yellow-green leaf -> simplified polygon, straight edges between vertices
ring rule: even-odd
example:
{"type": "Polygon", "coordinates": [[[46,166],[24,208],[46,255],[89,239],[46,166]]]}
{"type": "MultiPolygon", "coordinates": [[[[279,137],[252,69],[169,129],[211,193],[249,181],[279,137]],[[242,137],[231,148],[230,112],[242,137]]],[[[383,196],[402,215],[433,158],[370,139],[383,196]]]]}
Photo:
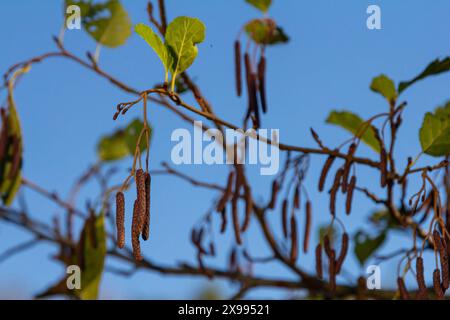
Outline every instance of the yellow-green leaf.
{"type": "Polygon", "coordinates": [[[450,154],[450,102],[443,107],[437,108],[434,113],[429,112],[425,114],[422,126],[419,133],[420,141],[423,152],[429,155],[438,157],[441,156],[446,156],[450,154]]]}
{"type": "Polygon", "coordinates": [[[384,97],[390,102],[395,100],[397,97],[397,93],[394,82],[389,78],[385,75],[384,76],[383,74],[379,76],[373,79],[373,80],[370,87],[371,90],[380,94],[384,97]]]}
{"type": "Polygon", "coordinates": [[[347,111],[332,111],[325,122],[339,126],[352,133],[362,141],[369,146],[374,150],[379,153],[381,148],[379,142],[376,137],[375,128],[371,125],[364,121],[357,115],[351,112],[347,111]]]}
{"type": "Polygon", "coordinates": [[[272,0],[246,0],[246,2],[250,4],[256,8],[264,13],[266,13],[270,7],[272,2],[272,0]]]}
{"type": "Polygon", "coordinates": [[[173,59],[168,49],[159,36],[148,26],[144,24],[140,23],[135,26],[135,32],[140,35],[155,52],[160,59],[165,69],[166,77],[171,68],[173,61],[173,59]]]}
{"type": "Polygon", "coordinates": [[[281,27],[277,26],[275,21],[268,18],[262,19],[254,19],[247,23],[244,28],[249,37],[258,44],[273,45],[281,43],[285,43],[289,41],[289,38],[281,27]]]}

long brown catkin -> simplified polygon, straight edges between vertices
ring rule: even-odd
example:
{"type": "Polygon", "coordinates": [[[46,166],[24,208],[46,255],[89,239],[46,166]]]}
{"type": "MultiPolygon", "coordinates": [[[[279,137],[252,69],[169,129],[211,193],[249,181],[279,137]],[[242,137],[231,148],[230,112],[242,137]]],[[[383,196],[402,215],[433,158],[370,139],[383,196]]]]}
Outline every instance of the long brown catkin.
{"type": "Polygon", "coordinates": [[[437,231],[435,230],[433,233],[433,238],[436,248],[437,249],[439,253],[441,266],[442,274],[442,288],[445,292],[449,287],[449,272],[448,257],[443,240],[437,231]]]}
{"type": "Polygon", "coordinates": [[[310,234],[311,227],[312,213],[312,208],[311,203],[309,200],[306,202],[305,211],[305,230],[303,242],[303,250],[305,254],[308,250],[310,234]]]}
{"type": "Polygon", "coordinates": [[[298,244],[297,225],[294,213],[292,215],[290,221],[291,242],[290,259],[291,263],[295,263],[297,259],[298,255],[298,244]]]}
{"type": "Polygon", "coordinates": [[[151,177],[149,173],[145,173],[145,184],[146,202],[145,217],[143,226],[142,235],[143,240],[148,240],[150,232],[150,214],[151,194],[151,177]]]}
{"type": "Polygon", "coordinates": [[[135,174],[137,193],[137,225],[140,235],[142,232],[146,214],[146,189],[145,174],[143,170],[142,169],[138,169],[135,174]]]}
{"type": "Polygon", "coordinates": [[[282,227],[283,235],[286,239],[288,235],[288,203],[287,199],[284,199],[282,206],[282,216],[281,214],[282,220],[282,227]]]}
{"type": "Polygon", "coordinates": [[[342,236],[341,249],[340,254],[336,262],[336,265],[335,270],[336,274],[339,274],[341,270],[343,263],[347,254],[349,242],[349,238],[348,234],[344,232],[342,236]]]}
{"type": "Polygon", "coordinates": [[[235,64],[235,72],[236,90],[237,96],[241,97],[242,91],[242,79],[241,72],[242,74],[241,65],[241,48],[240,41],[236,40],[234,44],[235,64]]]}
{"type": "Polygon", "coordinates": [[[386,149],[383,147],[380,152],[380,162],[381,180],[381,187],[385,188],[384,187],[387,185],[387,156],[386,149]]]}
{"type": "Polygon", "coordinates": [[[139,261],[143,259],[141,255],[140,242],[139,238],[141,231],[140,233],[139,226],[139,207],[138,202],[139,201],[135,200],[133,210],[133,214],[131,232],[133,255],[136,261],[139,261]]]}
{"type": "Polygon", "coordinates": [[[436,296],[436,297],[438,300],[442,300],[444,297],[444,293],[441,286],[440,274],[440,270],[439,269],[435,269],[433,273],[433,286],[436,296]]]}
{"type": "Polygon", "coordinates": [[[318,188],[321,193],[323,191],[327,175],[335,159],[335,157],[336,156],[330,155],[327,159],[322,169],[320,177],[319,182],[318,188]]]}
{"type": "Polygon", "coordinates": [[[316,272],[318,279],[322,280],[323,279],[323,275],[322,256],[322,245],[319,243],[316,247],[315,252],[316,270],[316,272]]]}
{"type": "Polygon", "coordinates": [[[346,214],[348,215],[351,213],[353,197],[354,191],[356,184],[356,180],[357,180],[355,175],[353,175],[347,188],[346,208],[346,214]]]}
{"type": "Polygon", "coordinates": [[[117,243],[119,248],[123,248],[125,245],[125,229],[124,225],[125,213],[125,200],[123,192],[117,192],[116,197],[116,217],[117,239],[117,243]]]}
{"type": "Polygon", "coordinates": [[[334,216],[336,212],[336,202],[337,192],[338,192],[341,181],[341,179],[343,174],[343,170],[342,168],[337,171],[333,184],[333,185],[330,191],[330,214],[334,216]]]}
{"type": "Polygon", "coordinates": [[[427,297],[427,291],[425,282],[424,273],[423,258],[421,257],[417,257],[416,262],[416,277],[418,285],[417,299],[419,300],[426,299],[427,297]]]}
{"type": "Polygon", "coordinates": [[[266,64],[266,60],[264,55],[261,55],[260,60],[258,64],[258,77],[259,91],[261,104],[263,113],[267,113],[267,104],[266,95],[265,82],[266,64]]]}
{"type": "Polygon", "coordinates": [[[329,279],[330,291],[334,293],[336,289],[336,272],[335,268],[336,266],[335,255],[335,250],[331,250],[329,258],[329,279]]]}
{"type": "Polygon", "coordinates": [[[348,157],[344,165],[344,167],[342,177],[342,192],[347,192],[348,182],[348,178],[350,171],[351,166],[353,162],[352,158],[356,150],[357,145],[353,142],[349,147],[348,151],[347,156],[348,157]]]}

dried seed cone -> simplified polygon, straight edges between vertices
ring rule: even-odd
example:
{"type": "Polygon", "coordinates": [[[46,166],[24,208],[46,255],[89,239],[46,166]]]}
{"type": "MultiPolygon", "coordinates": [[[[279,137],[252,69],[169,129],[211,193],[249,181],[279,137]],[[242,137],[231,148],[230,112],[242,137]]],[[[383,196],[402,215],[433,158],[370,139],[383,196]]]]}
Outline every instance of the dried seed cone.
{"type": "Polygon", "coordinates": [[[440,271],[439,269],[435,269],[433,273],[433,286],[436,296],[436,297],[438,300],[442,300],[444,297],[444,293],[441,286],[440,275],[440,271]]]}
{"type": "Polygon", "coordinates": [[[123,248],[125,245],[125,229],[124,225],[125,213],[125,200],[123,192],[118,192],[116,195],[116,217],[117,239],[117,243],[119,248],[123,248]]]}
{"type": "Polygon", "coordinates": [[[133,211],[132,225],[131,229],[133,254],[136,261],[139,261],[143,259],[142,255],[141,257],[140,241],[139,239],[141,232],[139,229],[139,213],[138,209],[139,205],[137,199],[134,204],[133,211]]]}
{"type": "Polygon", "coordinates": [[[137,169],[135,177],[136,181],[137,195],[137,226],[140,234],[142,232],[146,214],[146,183],[145,174],[143,170],[141,169],[137,169]]]}
{"type": "Polygon", "coordinates": [[[151,194],[151,177],[149,173],[145,173],[145,185],[146,201],[145,216],[144,220],[142,233],[142,237],[144,240],[148,240],[150,232],[150,214],[151,194]]]}
{"type": "Polygon", "coordinates": [[[410,297],[405,285],[404,281],[402,277],[398,277],[397,280],[398,287],[400,294],[401,299],[404,300],[410,300],[410,297]]]}
{"type": "Polygon", "coordinates": [[[316,271],[316,272],[318,279],[322,280],[323,279],[323,275],[322,256],[322,246],[320,243],[316,246],[315,253],[316,271]]]}

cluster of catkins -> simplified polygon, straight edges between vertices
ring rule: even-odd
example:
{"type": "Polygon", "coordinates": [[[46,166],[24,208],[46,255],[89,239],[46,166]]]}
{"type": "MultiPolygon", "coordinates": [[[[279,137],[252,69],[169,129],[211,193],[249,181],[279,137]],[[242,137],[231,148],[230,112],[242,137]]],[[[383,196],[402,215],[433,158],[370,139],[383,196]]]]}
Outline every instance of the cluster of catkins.
{"type": "MultiPolygon", "coordinates": [[[[440,260],[441,269],[437,268],[433,271],[433,287],[436,298],[440,300],[444,299],[445,292],[449,287],[449,270],[447,244],[446,243],[437,230],[433,231],[433,238],[435,249],[438,253],[440,260]]],[[[416,260],[416,277],[418,286],[418,290],[415,298],[418,300],[423,300],[428,299],[428,290],[425,282],[423,258],[419,256],[416,260]]],[[[402,277],[398,277],[397,282],[401,298],[408,301],[411,297],[406,288],[404,281],[402,277]]]]}
{"type": "MultiPolygon", "coordinates": [[[[150,191],[151,177],[148,172],[144,172],[142,169],[138,169],[135,174],[135,179],[137,191],[137,198],[134,203],[131,232],[133,253],[136,260],[139,261],[143,259],[141,254],[140,245],[140,235],[144,241],[149,238],[150,218],[150,191]]],[[[125,245],[125,230],[124,226],[125,214],[125,200],[123,192],[119,191],[116,195],[116,215],[117,237],[117,241],[119,248],[123,248],[125,245]]]]}
{"type": "MultiPolygon", "coordinates": [[[[262,49],[260,59],[256,67],[253,66],[249,53],[244,53],[245,76],[247,88],[248,100],[248,109],[246,115],[245,120],[252,118],[255,126],[259,127],[261,122],[260,122],[259,103],[260,103],[263,112],[267,113],[267,108],[265,84],[266,60],[264,55],[264,51],[262,49]],[[258,92],[259,94],[259,102],[258,104],[258,92]]],[[[234,46],[235,54],[236,89],[238,96],[241,96],[242,92],[241,59],[241,49],[240,42],[236,41],[234,46]]]]}

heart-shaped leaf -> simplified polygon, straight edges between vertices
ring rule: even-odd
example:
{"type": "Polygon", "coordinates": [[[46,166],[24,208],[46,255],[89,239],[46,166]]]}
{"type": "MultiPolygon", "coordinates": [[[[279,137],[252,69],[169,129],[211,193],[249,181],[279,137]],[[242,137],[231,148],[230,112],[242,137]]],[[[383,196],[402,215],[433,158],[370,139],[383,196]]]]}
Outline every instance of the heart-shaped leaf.
{"type": "Polygon", "coordinates": [[[377,140],[374,127],[366,122],[365,122],[357,115],[348,111],[332,111],[327,118],[326,122],[332,124],[337,125],[349,131],[359,138],[366,144],[374,150],[379,153],[381,148],[378,140],[377,140]]]}
{"type": "Polygon", "coordinates": [[[394,82],[389,78],[385,75],[381,75],[375,78],[374,78],[370,86],[371,90],[380,94],[384,97],[390,102],[396,99],[397,97],[397,93],[394,82]]]}
{"type": "Polygon", "coordinates": [[[190,67],[197,56],[198,52],[197,44],[203,42],[205,38],[205,25],[197,18],[186,17],[182,16],[175,19],[168,25],[165,37],[166,44],[174,58],[172,69],[172,91],[174,88],[175,80],[177,75],[185,71],[189,67],[190,67]]]}
{"type": "Polygon", "coordinates": [[[354,237],[355,243],[354,251],[357,258],[362,266],[384,242],[386,239],[386,232],[384,231],[380,234],[374,238],[372,238],[363,231],[359,230],[354,237]]]}
{"type": "Polygon", "coordinates": [[[450,57],[446,57],[446,58],[441,60],[437,59],[432,62],[426,67],[424,71],[410,81],[405,81],[400,83],[399,86],[398,90],[399,94],[401,93],[407,88],[418,81],[419,81],[427,77],[437,75],[444,72],[450,71],[450,57]]]}
{"type": "Polygon", "coordinates": [[[450,154],[450,102],[443,107],[436,109],[434,113],[429,112],[425,114],[422,126],[419,133],[420,141],[423,152],[429,155],[438,157],[442,156],[446,156],[450,154]]]}

